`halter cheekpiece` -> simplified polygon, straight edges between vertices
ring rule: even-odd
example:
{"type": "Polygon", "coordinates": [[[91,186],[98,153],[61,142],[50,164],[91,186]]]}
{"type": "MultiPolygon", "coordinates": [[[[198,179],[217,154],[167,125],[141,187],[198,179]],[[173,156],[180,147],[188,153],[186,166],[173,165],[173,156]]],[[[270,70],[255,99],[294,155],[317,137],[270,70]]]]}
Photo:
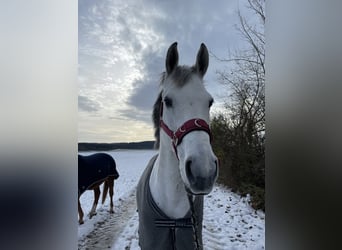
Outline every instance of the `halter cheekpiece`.
{"type": "Polygon", "coordinates": [[[205,120],[198,118],[191,119],[187,121],[180,126],[176,131],[172,131],[166,124],[163,120],[163,102],[161,102],[160,115],[160,126],[166,133],[171,139],[172,145],[177,158],[178,160],[177,146],[181,143],[184,136],[193,131],[204,131],[208,133],[210,139],[210,143],[212,141],[212,137],[209,125],[208,124],[205,120]]]}

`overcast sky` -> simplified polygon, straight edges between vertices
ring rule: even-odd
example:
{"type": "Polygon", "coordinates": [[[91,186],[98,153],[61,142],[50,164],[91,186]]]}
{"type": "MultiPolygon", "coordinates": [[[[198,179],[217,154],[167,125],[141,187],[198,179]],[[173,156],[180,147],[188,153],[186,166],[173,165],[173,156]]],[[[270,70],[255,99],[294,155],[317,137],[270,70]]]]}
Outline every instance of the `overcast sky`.
{"type": "MultiPolygon", "coordinates": [[[[151,121],[152,107],[158,93],[158,87],[160,75],[165,69],[165,56],[168,48],[173,42],[178,41],[179,64],[193,65],[201,43],[204,42],[211,53],[223,58],[228,58],[228,50],[235,50],[242,46],[243,41],[234,27],[238,22],[237,15],[237,9],[245,7],[245,1],[229,0],[206,1],[202,0],[178,0],[174,1],[162,0],[79,0],[79,104],[79,142],[127,142],[149,140],[153,140],[153,126],[151,121]]],[[[205,85],[216,101],[212,109],[217,110],[222,102],[223,87],[218,83],[216,71],[224,68],[226,65],[210,56],[208,72],[205,76],[205,85]]]]}

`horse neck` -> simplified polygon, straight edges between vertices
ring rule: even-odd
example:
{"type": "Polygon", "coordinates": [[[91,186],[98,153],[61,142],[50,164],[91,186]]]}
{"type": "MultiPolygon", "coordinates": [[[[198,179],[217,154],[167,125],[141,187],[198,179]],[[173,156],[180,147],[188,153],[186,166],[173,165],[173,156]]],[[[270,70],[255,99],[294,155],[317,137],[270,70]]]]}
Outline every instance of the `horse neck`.
{"type": "Polygon", "coordinates": [[[183,218],[188,212],[190,207],[185,189],[184,184],[181,178],[178,165],[179,163],[172,149],[170,140],[164,141],[164,143],[161,139],[159,154],[152,171],[150,181],[149,183],[152,196],[154,200],[160,209],[169,217],[175,219],[179,218],[183,218]]]}

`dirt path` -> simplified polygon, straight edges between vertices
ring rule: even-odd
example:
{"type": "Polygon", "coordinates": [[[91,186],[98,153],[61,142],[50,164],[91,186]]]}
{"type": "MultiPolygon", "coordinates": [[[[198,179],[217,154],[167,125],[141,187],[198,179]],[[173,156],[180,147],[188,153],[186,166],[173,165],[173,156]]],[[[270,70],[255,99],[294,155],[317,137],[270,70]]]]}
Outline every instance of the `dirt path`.
{"type": "Polygon", "coordinates": [[[127,221],[135,214],[136,210],[136,206],[135,189],[124,199],[119,199],[115,204],[115,214],[109,214],[108,211],[104,211],[98,208],[98,213],[102,213],[101,214],[102,219],[96,223],[94,229],[88,234],[78,240],[78,250],[97,250],[110,249],[121,233],[124,229],[127,224],[127,221]]]}
{"type": "MultiPolygon", "coordinates": [[[[206,197],[204,207],[203,234],[203,244],[207,250],[237,249],[260,250],[264,250],[264,224],[265,217],[263,213],[255,211],[249,206],[246,199],[232,193],[227,190],[216,187],[211,194],[206,197]]],[[[140,249],[138,245],[138,215],[136,211],[136,207],[135,190],[133,190],[115,203],[115,214],[109,214],[106,206],[98,210],[98,220],[91,222],[93,219],[87,221],[94,224],[92,230],[85,233],[79,238],[78,245],[78,250],[101,250],[105,249],[116,250],[135,250],[140,249]]]]}

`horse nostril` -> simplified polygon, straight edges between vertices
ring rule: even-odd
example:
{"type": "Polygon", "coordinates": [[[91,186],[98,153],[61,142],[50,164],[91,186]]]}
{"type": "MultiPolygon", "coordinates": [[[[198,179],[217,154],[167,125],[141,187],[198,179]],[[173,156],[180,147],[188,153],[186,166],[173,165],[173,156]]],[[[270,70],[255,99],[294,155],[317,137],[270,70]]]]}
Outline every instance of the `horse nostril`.
{"type": "Polygon", "coordinates": [[[192,162],[191,160],[187,160],[185,166],[186,174],[190,182],[193,181],[194,177],[192,172],[191,170],[191,166],[192,162]]]}

